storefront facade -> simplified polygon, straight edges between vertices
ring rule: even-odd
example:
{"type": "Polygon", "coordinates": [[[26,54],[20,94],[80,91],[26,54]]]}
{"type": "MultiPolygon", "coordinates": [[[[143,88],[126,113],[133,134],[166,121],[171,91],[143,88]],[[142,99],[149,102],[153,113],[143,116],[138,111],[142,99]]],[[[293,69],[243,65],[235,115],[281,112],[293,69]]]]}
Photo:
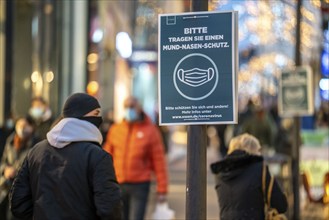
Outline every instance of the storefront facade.
{"type": "MultiPolygon", "coordinates": [[[[155,122],[157,117],[157,34],[157,15],[163,13],[176,13],[189,11],[190,1],[98,1],[94,0],[86,1],[58,1],[54,0],[42,1],[15,1],[0,1],[0,104],[0,127],[11,114],[16,117],[25,115],[28,110],[31,99],[36,96],[42,96],[49,102],[54,114],[58,115],[66,97],[73,92],[85,91],[97,97],[101,102],[104,111],[115,110],[115,117],[118,121],[122,116],[122,108],[120,104],[127,95],[134,95],[140,99],[145,110],[155,122]],[[119,36],[123,36],[124,49],[130,49],[130,55],[124,55],[118,46],[119,36]]],[[[281,8],[294,15],[293,6],[287,7],[282,3],[272,3],[270,14],[262,11],[270,6],[263,3],[241,1],[237,3],[209,1],[209,10],[242,10],[239,14],[249,22],[239,24],[241,39],[247,40],[240,42],[240,61],[239,84],[240,98],[246,99],[255,96],[276,97],[277,87],[277,78],[280,69],[293,64],[293,31],[285,32],[294,25],[289,23],[279,23],[278,19],[271,23],[273,27],[282,29],[287,35],[280,35],[279,43],[287,46],[283,48],[290,51],[278,51],[279,45],[268,47],[263,44],[267,36],[257,36],[259,30],[253,29],[257,23],[256,16],[263,16],[262,22],[271,21],[269,15],[283,19],[281,8]],[[247,4],[243,11],[242,4],[247,4]],[[258,63],[265,64],[257,67],[258,63]]],[[[321,1],[306,1],[303,10],[304,43],[302,51],[305,64],[311,64],[315,71],[318,80],[320,76],[319,67],[321,36],[316,34],[319,33],[321,20],[319,16],[321,1]],[[310,45],[309,42],[318,42],[310,45]]],[[[262,28],[261,33],[269,31],[262,28]]]]}

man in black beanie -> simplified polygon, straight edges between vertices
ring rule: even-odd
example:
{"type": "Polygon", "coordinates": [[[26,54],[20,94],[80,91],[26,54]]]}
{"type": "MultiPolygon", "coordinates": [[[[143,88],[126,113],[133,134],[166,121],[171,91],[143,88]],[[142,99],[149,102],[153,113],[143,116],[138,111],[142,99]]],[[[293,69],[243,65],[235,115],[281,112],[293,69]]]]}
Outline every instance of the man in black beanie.
{"type": "Polygon", "coordinates": [[[13,215],[20,218],[40,220],[55,219],[77,219],[81,220],[100,219],[121,219],[122,209],[120,189],[116,179],[113,164],[112,157],[101,148],[102,136],[98,128],[102,122],[100,105],[94,97],[84,93],[75,93],[66,100],[62,113],[62,119],[47,133],[47,139],[35,145],[27,156],[19,172],[14,181],[10,196],[11,208],[13,215]]]}

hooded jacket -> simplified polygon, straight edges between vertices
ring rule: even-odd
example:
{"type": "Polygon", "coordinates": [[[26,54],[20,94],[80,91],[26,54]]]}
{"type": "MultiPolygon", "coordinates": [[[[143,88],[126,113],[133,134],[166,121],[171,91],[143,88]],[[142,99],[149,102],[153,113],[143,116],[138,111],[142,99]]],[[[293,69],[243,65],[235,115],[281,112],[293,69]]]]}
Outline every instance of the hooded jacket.
{"type": "MultiPolygon", "coordinates": [[[[216,184],[216,189],[220,210],[220,220],[264,220],[264,199],[262,189],[262,169],[263,157],[249,154],[241,150],[237,150],[228,155],[221,161],[211,164],[211,171],[215,174],[216,184]]],[[[280,213],[284,213],[287,208],[287,201],[277,182],[275,180],[274,182],[271,199],[271,206],[277,209],[280,213]]],[[[267,165],[266,167],[266,189],[267,191],[270,179],[270,175],[267,165]]]]}
{"type": "Polygon", "coordinates": [[[19,172],[14,181],[10,196],[11,208],[12,212],[16,217],[25,218],[32,218],[36,220],[61,219],[79,220],[102,219],[121,219],[121,198],[119,186],[116,179],[111,156],[101,149],[100,144],[102,141],[102,137],[97,127],[86,121],[73,118],[63,118],[47,135],[47,140],[38,143],[27,155],[19,172]]]}
{"type": "Polygon", "coordinates": [[[157,184],[157,193],[167,193],[167,171],[165,157],[164,148],[160,133],[157,127],[151,122],[150,118],[143,114],[143,120],[130,123],[124,120],[120,123],[112,125],[107,135],[106,143],[104,144],[103,148],[113,156],[115,171],[116,169],[117,178],[119,183],[139,183],[152,181],[152,172],[155,173],[157,184]]]}

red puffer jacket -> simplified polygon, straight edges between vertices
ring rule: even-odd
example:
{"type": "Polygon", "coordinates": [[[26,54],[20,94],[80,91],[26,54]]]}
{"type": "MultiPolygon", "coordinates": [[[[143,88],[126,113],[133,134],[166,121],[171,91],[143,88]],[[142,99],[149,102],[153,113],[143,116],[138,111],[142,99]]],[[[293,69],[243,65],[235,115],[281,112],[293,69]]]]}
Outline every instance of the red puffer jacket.
{"type": "Polygon", "coordinates": [[[103,148],[112,155],[114,162],[114,166],[118,182],[121,183],[136,183],[150,181],[152,177],[152,172],[154,172],[156,176],[157,186],[157,193],[166,193],[168,181],[167,172],[163,142],[158,128],[151,121],[144,113],[144,120],[132,123],[128,123],[127,121],[123,121],[120,123],[112,125],[107,135],[106,142],[103,147],[103,148]]]}

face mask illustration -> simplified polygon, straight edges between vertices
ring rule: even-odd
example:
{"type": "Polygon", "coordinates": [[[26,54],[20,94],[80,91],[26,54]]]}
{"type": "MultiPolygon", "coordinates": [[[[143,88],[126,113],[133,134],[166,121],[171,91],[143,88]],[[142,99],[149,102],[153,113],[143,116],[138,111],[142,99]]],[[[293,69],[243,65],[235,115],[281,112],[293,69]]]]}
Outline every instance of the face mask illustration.
{"type": "Polygon", "coordinates": [[[202,85],[212,80],[215,72],[213,68],[204,69],[194,68],[193,69],[187,70],[179,69],[177,73],[178,77],[179,80],[184,83],[188,85],[193,87],[197,87],[202,85]]]}
{"type": "Polygon", "coordinates": [[[283,94],[287,102],[295,104],[297,104],[301,103],[305,100],[306,96],[304,90],[301,88],[295,88],[293,89],[286,89],[283,94]]]}

